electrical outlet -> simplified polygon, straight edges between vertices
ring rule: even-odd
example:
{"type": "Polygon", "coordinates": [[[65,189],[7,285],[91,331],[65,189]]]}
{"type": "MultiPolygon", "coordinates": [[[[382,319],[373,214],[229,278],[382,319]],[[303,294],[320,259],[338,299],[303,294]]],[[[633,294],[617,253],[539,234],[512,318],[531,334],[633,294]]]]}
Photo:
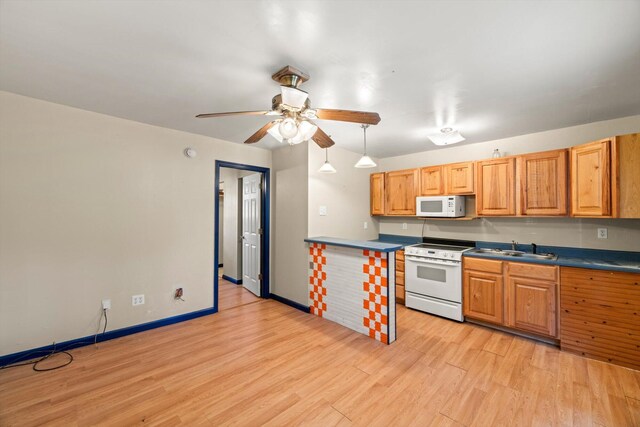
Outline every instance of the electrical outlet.
{"type": "Polygon", "coordinates": [[[136,295],[132,296],[132,305],[134,306],[141,305],[145,304],[145,298],[144,294],[140,294],[142,295],[136,295]]]}
{"type": "Polygon", "coordinates": [[[103,299],[102,302],[102,308],[106,310],[110,310],[111,308],[111,300],[109,299],[103,299]]]}
{"type": "Polygon", "coordinates": [[[402,223],[402,228],[403,230],[407,230],[408,228],[408,227],[407,223],[402,223]]]}
{"type": "Polygon", "coordinates": [[[608,237],[608,229],[606,228],[598,228],[597,231],[597,235],[598,239],[607,239],[608,237]]]}
{"type": "Polygon", "coordinates": [[[319,215],[322,216],[326,216],[327,214],[327,206],[326,206],[323,205],[319,207],[319,215]]]}
{"type": "Polygon", "coordinates": [[[363,225],[365,230],[368,229],[368,223],[366,220],[363,225]]]}

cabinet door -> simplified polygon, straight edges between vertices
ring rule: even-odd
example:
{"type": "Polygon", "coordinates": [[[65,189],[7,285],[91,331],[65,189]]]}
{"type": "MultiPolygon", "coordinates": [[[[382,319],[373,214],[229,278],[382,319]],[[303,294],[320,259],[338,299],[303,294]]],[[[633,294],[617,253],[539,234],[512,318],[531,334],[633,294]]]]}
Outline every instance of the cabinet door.
{"type": "Polygon", "coordinates": [[[502,274],[489,273],[465,270],[463,284],[463,311],[465,316],[476,319],[498,324],[502,324],[504,319],[503,312],[503,281],[502,274]]]}
{"type": "Polygon", "coordinates": [[[518,329],[552,337],[557,337],[557,316],[556,283],[516,277],[508,277],[508,287],[509,293],[508,302],[509,320],[507,326],[513,327],[518,329]]]}
{"type": "Polygon", "coordinates": [[[553,151],[523,155],[518,158],[519,198],[520,214],[525,215],[567,215],[567,151],[562,149],[553,151]]]}
{"type": "Polygon", "coordinates": [[[375,173],[370,175],[370,215],[384,215],[385,211],[385,173],[375,173]]]}
{"type": "Polygon", "coordinates": [[[474,194],[474,162],[466,162],[464,163],[459,163],[446,165],[444,166],[446,189],[444,194],[448,195],[474,194]]]}
{"type": "Polygon", "coordinates": [[[571,149],[571,215],[576,216],[611,216],[611,176],[610,153],[611,141],[608,139],[573,147],[571,149]]]}
{"type": "Polygon", "coordinates": [[[387,215],[416,215],[416,197],[419,191],[419,169],[406,170],[387,172],[385,177],[386,211],[387,215]]]}
{"type": "Polygon", "coordinates": [[[431,167],[420,168],[420,181],[421,195],[423,196],[444,195],[444,180],[442,166],[435,166],[431,167]]]}
{"type": "Polygon", "coordinates": [[[515,158],[502,158],[493,160],[481,161],[477,163],[477,182],[476,199],[478,215],[491,216],[496,216],[515,215],[515,158]]]}

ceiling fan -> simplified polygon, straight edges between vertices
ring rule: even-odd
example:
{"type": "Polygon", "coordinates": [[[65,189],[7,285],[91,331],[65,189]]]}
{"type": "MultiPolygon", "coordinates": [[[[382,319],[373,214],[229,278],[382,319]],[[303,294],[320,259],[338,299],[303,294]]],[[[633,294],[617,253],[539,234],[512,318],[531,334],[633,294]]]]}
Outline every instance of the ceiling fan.
{"type": "Polygon", "coordinates": [[[268,123],[248,138],[244,143],[249,144],[258,142],[268,133],[275,137],[278,141],[294,145],[311,139],[323,148],[328,148],[335,144],[333,140],[312,121],[316,119],[349,122],[372,125],[377,125],[381,121],[379,113],[344,110],[311,108],[308,93],[298,88],[298,86],[310,79],[309,75],[291,66],[286,66],[273,74],[272,79],[280,83],[281,93],[272,98],[272,109],[268,111],[246,111],[198,114],[196,118],[209,118],[236,115],[258,115],[277,116],[278,118],[268,123]]]}

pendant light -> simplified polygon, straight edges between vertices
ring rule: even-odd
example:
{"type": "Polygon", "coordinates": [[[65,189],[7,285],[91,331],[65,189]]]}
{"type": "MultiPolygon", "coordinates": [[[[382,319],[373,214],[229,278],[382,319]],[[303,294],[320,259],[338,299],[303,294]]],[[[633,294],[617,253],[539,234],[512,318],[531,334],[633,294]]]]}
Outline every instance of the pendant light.
{"type": "Polygon", "coordinates": [[[328,158],[328,148],[325,148],[325,161],[321,168],[317,171],[320,173],[324,173],[328,174],[332,173],[336,173],[338,171],[329,163],[328,158]]]}
{"type": "Polygon", "coordinates": [[[363,128],[364,136],[364,151],[363,155],[358,161],[355,165],[356,168],[372,168],[377,166],[377,164],[367,155],[366,148],[366,129],[370,126],[367,124],[362,124],[361,127],[363,128]]]}

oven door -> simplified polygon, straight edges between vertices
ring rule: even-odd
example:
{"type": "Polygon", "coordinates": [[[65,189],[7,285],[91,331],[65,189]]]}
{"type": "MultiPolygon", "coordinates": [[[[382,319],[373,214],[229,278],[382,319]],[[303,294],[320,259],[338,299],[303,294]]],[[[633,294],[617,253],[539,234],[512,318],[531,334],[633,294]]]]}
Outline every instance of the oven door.
{"type": "Polygon", "coordinates": [[[405,284],[407,292],[438,298],[449,301],[460,303],[462,302],[462,269],[461,262],[426,258],[411,256],[405,256],[405,284]]]}

